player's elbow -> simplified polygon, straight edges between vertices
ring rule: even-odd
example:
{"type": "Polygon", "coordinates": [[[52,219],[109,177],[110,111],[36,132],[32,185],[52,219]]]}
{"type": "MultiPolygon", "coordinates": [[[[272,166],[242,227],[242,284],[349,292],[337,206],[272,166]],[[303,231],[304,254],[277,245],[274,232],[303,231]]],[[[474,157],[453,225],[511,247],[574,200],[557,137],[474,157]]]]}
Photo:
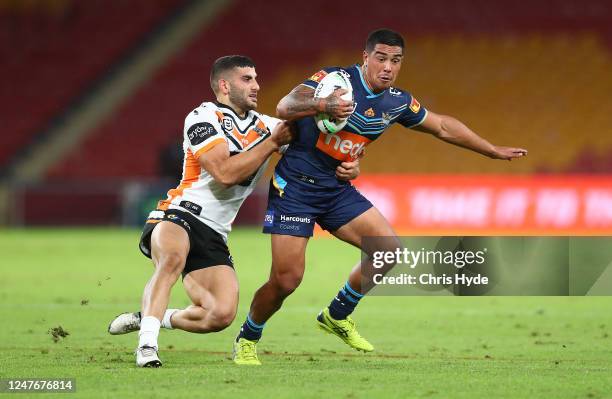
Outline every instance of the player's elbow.
{"type": "Polygon", "coordinates": [[[445,116],[441,116],[439,124],[435,130],[434,131],[434,135],[439,138],[442,139],[448,138],[452,137],[451,119],[449,117],[445,116]]]}
{"type": "Polygon", "coordinates": [[[216,182],[225,188],[228,188],[236,184],[237,183],[235,179],[234,179],[230,177],[224,176],[214,180],[218,181],[216,182]]]}
{"type": "Polygon", "coordinates": [[[277,105],[276,110],[276,114],[278,118],[283,119],[288,119],[289,114],[287,105],[286,104],[283,98],[277,105]]]}
{"type": "Polygon", "coordinates": [[[224,188],[228,188],[236,184],[237,184],[236,177],[231,175],[230,173],[221,172],[217,172],[212,174],[212,176],[216,183],[220,185],[224,188]]]}

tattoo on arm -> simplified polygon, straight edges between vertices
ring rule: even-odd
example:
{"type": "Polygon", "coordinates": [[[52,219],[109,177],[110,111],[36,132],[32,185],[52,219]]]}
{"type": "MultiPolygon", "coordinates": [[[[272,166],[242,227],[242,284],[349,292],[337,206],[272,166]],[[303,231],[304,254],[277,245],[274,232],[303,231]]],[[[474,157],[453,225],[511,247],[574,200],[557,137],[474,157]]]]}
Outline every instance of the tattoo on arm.
{"type": "Polygon", "coordinates": [[[286,96],[281,101],[284,112],[280,116],[284,119],[291,120],[314,115],[323,110],[325,101],[322,99],[314,99],[314,90],[308,86],[300,85],[295,88],[286,96]]]}
{"type": "Polygon", "coordinates": [[[323,99],[318,98],[314,98],[314,89],[304,85],[300,85],[294,89],[285,97],[287,112],[291,115],[297,114],[312,113],[312,115],[319,112],[323,99]]]}
{"type": "Polygon", "coordinates": [[[339,104],[339,97],[330,96],[328,100],[325,104],[325,112],[329,114],[333,113],[337,108],[339,104]]]}

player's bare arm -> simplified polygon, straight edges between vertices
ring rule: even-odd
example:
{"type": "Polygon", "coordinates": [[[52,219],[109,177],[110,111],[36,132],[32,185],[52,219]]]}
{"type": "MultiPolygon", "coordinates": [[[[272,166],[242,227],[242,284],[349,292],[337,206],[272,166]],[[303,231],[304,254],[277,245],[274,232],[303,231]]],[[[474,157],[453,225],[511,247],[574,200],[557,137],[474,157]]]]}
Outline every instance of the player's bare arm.
{"type": "Polygon", "coordinates": [[[281,122],[273,130],[271,136],[252,149],[231,157],[227,143],[223,143],[215,146],[203,156],[199,158],[200,166],[210,173],[217,182],[226,186],[231,186],[239,183],[245,180],[256,171],[267,158],[274,152],[278,151],[281,146],[290,142],[292,138],[291,130],[287,122],[281,122]]]}
{"type": "Polygon", "coordinates": [[[304,85],[300,85],[295,88],[281,100],[277,106],[277,116],[282,119],[289,120],[294,120],[318,114],[323,112],[337,118],[344,119],[349,117],[353,111],[353,102],[344,100],[339,98],[348,91],[341,89],[337,89],[332,94],[325,98],[314,98],[314,89],[304,85]]]}
{"type": "Polygon", "coordinates": [[[510,160],[527,155],[527,150],[521,148],[498,146],[492,144],[475,133],[459,120],[450,116],[436,114],[429,111],[424,121],[419,125],[412,128],[422,132],[429,133],[446,142],[477,152],[493,159],[510,160]]]}

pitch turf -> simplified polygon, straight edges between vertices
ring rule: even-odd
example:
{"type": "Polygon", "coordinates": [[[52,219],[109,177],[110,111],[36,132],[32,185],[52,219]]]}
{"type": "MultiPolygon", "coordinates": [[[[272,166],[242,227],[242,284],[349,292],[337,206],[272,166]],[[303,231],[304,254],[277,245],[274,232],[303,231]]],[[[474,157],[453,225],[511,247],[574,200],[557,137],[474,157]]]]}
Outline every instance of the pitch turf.
{"type": "MultiPolygon", "coordinates": [[[[259,349],[263,367],[239,368],[229,360],[232,341],[246,313],[253,292],[267,276],[270,261],[268,237],[253,230],[236,230],[229,241],[237,266],[241,289],[240,313],[232,326],[219,334],[198,335],[175,331],[161,331],[160,342],[163,369],[136,369],[132,353],[137,340],[136,334],[114,337],[106,333],[107,324],[117,313],[138,308],[140,293],[152,270],[148,260],[137,251],[138,231],[113,229],[59,230],[0,230],[0,378],[16,377],[77,378],[77,393],[68,397],[211,398],[309,398],[316,397],[339,398],[612,398],[612,297],[492,297],[470,298],[436,297],[366,297],[355,314],[361,333],[375,345],[376,351],[368,355],[351,351],[337,338],[321,333],[314,325],[315,315],[336,293],[359,254],[350,247],[330,239],[313,240],[309,245],[306,276],[299,290],[285,302],[284,308],[268,323],[259,349]],[[60,325],[69,335],[55,343],[48,331],[60,325]]],[[[180,282],[175,288],[171,305],[179,307],[188,303],[180,282]]],[[[45,394],[40,397],[63,397],[67,394],[45,394]]]]}

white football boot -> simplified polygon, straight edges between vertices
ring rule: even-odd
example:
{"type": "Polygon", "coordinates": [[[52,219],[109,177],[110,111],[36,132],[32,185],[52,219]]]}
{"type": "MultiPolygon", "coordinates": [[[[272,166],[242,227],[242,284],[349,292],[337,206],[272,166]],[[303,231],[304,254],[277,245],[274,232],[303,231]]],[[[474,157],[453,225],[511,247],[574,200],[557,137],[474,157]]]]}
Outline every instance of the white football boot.
{"type": "Polygon", "coordinates": [[[113,335],[120,335],[140,330],[141,320],[141,312],[135,312],[131,313],[127,312],[119,315],[109,324],[108,328],[108,332],[113,335]]]}
{"type": "Polygon", "coordinates": [[[162,362],[160,360],[158,356],[157,350],[155,347],[147,346],[141,346],[136,351],[136,363],[138,367],[153,368],[158,368],[162,366],[162,362]]]}

